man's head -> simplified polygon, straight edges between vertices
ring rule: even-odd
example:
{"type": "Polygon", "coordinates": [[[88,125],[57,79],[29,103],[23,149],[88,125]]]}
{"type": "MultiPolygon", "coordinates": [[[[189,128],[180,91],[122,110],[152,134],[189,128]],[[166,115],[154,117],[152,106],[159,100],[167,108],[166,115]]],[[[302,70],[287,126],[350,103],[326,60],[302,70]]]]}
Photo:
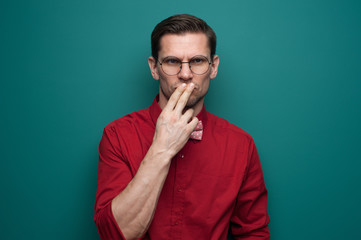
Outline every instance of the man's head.
{"type": "Polygon", "coordinates": [[[161,48],[160,43],[162,37],[167,34],[172,34],[181,35],[187,33],[203,33],[207,36],[210,53],[211,57],[215,56],[216,48],[216,35],[212,28],[203,20],[194,16],[186,14],[182,14],[178,15],[174,15],[164,20],[157,24],[153,31],[151,35],[151,42],[152,56],[156,59],[158,59],[158,54],[161,48]]]}
{"type": "Polygon", "coordinates": [[[203,105],[204,99],[209,87],[210,79],[216,78],[219,61],[219,57],[215,55],[216,41],[216,37],[214,31],[202,20],[190,15],[176,15],[166,19],[157,25],[153,31],[152,36],[152,57],[149,57],[148,62],[153,78],[159,82],[159,105],[163,108],[175,90],[180,84],[184,83],[188,84],[193,83],[195,87],[187,103],[187,108],[194,108],[195,112],[199,112],[203,105]]]}

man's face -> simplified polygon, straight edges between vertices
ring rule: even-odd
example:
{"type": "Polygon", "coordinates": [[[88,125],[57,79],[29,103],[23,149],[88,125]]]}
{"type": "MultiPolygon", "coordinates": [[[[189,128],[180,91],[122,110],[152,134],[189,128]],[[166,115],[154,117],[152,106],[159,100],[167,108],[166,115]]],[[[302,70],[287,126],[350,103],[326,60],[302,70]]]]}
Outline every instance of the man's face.
{"type": "Polygon", "coordinates": [[[167,102],[172,94],[179,85],[186,82],[187,84],[194,83],[195,87],[187,103],[187,107],[193,107],[198,104],[202,104],[203,106],[204,97],[208,91],[210,79],[216,78],[219,60],[218,56],[214,56],[213,61],[208,70],[208,71],[201,75],[194,74],[190,69],[188,63],[183,63],[181,71],[178,74],[170,76],[163,71],[159,62],[161,62],[167,57],[175,57],[183,62],[187,62],[197,55],[205,56],[210,62],[211,59],[207,36],[202,33],[188,33],[180,35],[172,34],[167,34],[162,37],[160,41],[160,50],[158,54],[158,61],[151,57],[149,59],[149,63],[154,80],[159,80],[159,87],[160,89],[159,94],[160,102],[164,101],[167,102]]]}

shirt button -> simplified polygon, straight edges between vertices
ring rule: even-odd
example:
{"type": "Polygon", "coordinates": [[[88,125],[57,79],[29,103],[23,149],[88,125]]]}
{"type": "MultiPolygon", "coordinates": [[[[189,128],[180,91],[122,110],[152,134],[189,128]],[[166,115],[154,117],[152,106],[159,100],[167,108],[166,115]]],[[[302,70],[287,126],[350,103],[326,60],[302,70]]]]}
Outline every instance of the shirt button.
{"type": "Polygon", "coordinates": [[[180,158],[182,158],[183,160],[184,156],[183,153],[182,155],[181,153],[180,158]]]}
{"type": "Polygon", "coordinates": [[[182,192],[182,188],[179,187],[177,190],[178,192],[182,192]]]}

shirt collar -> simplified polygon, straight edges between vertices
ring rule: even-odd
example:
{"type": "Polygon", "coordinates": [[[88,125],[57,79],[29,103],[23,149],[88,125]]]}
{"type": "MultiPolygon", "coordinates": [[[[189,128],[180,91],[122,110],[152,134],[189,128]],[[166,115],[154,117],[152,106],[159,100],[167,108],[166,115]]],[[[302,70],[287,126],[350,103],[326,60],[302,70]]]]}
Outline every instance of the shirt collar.
{"type": "MultiPolygon", "coordinates": [[[[159,105],[158,103],[159,99],[159,93],[155,98],[152,104],[149,108],[150,115],[155,127],[158,118],[162,110],[159,105]]],[[[204,103],[200,112],[197,116],[197,118],[203,123],[203,127],[204,129],[207,123],[207,112],[205,108],[204,103]]]]}

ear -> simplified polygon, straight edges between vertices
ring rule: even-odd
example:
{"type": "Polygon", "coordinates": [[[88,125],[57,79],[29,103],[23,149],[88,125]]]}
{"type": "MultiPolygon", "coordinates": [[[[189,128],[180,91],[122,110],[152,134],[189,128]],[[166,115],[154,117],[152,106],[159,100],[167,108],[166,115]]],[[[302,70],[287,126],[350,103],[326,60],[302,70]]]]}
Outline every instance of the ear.
{"type": "Polygon", "coordinates": [[[215,55],[213,58],[213,60],[211,64],[211,68],[210,79],[214,79],[217,76],[219,63],[219,59],[218,55],[215,55]]]}
{"type": "Polygon", "coordinates": [[[153,57],[152,56],[148,58],[148,62],[150,70],[152,75],[155,80],[159,80],[159,75],[157,65],[157,60],[153,57]]]}

